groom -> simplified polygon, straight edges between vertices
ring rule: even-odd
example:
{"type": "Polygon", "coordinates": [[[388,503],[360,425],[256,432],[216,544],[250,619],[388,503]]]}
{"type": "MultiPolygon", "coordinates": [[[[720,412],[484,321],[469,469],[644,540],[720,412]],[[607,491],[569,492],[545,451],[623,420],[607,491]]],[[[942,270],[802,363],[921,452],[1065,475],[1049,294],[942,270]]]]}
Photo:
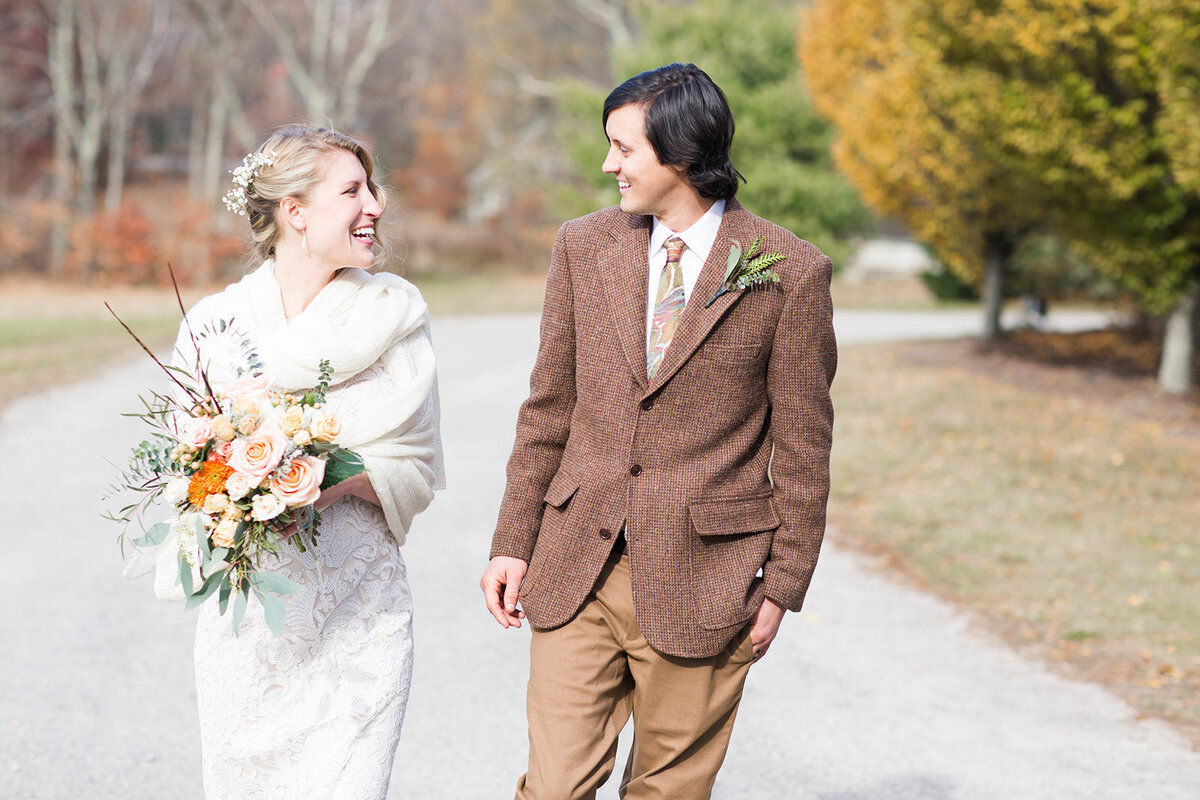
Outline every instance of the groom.
{"type": "Polygon", "coordinates": [[[741,177],[728,158],[735,125],[723,92],[695,65],[674,64],[637,75],[616,88],[605,101],[602,119],[610,147],[602,169],[619,185],[621,204],[563,224],[553,249],[530,396],[522,405],[489,564],[481,581],[487,607],[503,627],[518,626],[526,614],[533,628],[527,704],[530,746],[528,770],[518,783],[516,798],[593,798],[614,767],[618,734],[632,713],[635,736],[621,789],[624,798],[708,798],[723,759],[749,667],[767,652],[786,610],[800,610],[816,561],[824,530],[832,420],[829,388],[837,364],[829,289],[831,263],[816,247],[746,210],[734,198],[741,177]],[[762,237],[757,255],[773,262],[754,284],[753,242],[762,237]],[[750,287],[735,286],[738,275],[749,276],[750,287]]]}

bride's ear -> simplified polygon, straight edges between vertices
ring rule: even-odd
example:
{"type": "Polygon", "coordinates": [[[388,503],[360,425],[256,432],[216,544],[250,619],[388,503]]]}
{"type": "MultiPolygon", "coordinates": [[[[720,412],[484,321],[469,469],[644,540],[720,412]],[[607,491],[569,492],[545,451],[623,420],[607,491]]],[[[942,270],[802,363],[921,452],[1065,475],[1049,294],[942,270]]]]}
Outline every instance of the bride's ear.
{"type": "Polygon", "coordinates": [[[298,231],[302,231],[306,226],[303,213],[303,207],[295,198],[287,197],[280,201],[279,206],[283,221],[294,230],[298,231]]]}

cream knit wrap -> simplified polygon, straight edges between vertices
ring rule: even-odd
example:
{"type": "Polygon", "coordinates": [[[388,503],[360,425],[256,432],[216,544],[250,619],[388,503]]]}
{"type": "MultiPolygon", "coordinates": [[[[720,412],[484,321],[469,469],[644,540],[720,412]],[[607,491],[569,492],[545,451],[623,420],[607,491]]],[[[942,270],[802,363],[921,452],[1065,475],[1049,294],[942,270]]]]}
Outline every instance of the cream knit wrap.
{"type": "MultiPolygon", "coordinates": [[[[271,260],[235,284],[199,302],[186,316],[192,331],[198,334],[204,326],[222,320],[248,335],[276,389],[296,391],[312,388],[319,381],[319,361],[328,359],[333,369],[332,390],[373,366],[382,371],[383,385],[359,396],[353,414],[340,416],[339,444],[360,453],[392,533],[402,545],[413,517],[430,503],[434,489],[445,488],[436,374],[426,305],[415,285],[389,273],[372,274],[357,268],[343,268],[293,321],[287,321],[271,260]]],[[[240,353],[227,347],[210,348],[205,338],[200,340],[200,355],[212,384],[233,381],[240,353]]],[[[176,363],[186,368],[194,365],[196,349],[184,325],[176,347],[176,363]]]]}

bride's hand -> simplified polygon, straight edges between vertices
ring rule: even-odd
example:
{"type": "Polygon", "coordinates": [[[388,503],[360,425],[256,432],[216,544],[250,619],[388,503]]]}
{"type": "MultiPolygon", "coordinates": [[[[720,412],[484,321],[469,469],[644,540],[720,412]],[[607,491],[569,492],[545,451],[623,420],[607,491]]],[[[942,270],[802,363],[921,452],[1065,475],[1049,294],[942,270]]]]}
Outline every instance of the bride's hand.
{"type": "Polygon", "coordinates": [[[320,510],[330,505],[345,496],[349,495],[358,497],[375,505],[381,505],[380,500],[377,494],[364,471],[323,490],[314,504],[315,509],[320,510]]]}
{"type": "MultiPolygon", "coordinates": [[[[312,506],[317,510],[323,509],[345,496],[350,495],[358,497],[376,505],[381,505],[379,498],[364,471],[323,490],[312,506]]],[[[280,537],[285,540],[294,535],[298,530],[298,524],[293,522],[280,531],[280,537]]]]}

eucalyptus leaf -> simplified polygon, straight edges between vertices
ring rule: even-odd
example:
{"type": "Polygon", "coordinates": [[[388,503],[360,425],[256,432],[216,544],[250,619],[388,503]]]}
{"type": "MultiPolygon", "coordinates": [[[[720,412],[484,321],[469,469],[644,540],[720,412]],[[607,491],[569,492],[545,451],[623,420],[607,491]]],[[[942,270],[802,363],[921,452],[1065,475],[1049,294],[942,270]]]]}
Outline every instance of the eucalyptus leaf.
{"type": "Polygon", "coordinates": [[[215,547],[210,550],[208,558],[202,563],[202,570],[206,575],[214,570],[214,566],[221,564],[229,553],[231,549],[223,547],[215,547]]]}
{"type": "Polygon", "coordinates": [[[365,467],[360,456],[352,451],[340,447],[334,450],[329,451],[321,487],[323,490],[365,471],[365,467]]]}
{"type": "Polygon", "coordinates": [[[202,564],[207,564],[211,557],[212,551],[207,532],[202,519],[201,515],[196,515],[194,522],[197,543],[202,556],[202,564]]]}
{"type": "Polygon", "coordinates": [[[219,614],[223,615],[227,610],[228,602],[232,587],[228,572],[223,572],[223,578],[220,584],[218,599],[219,614]]]}
{"type": "Polygon", "coordinates": [[[280,573],[270,572],[258,572],[250,575],[249,579],[252,585],[265,591],[271,591],[281,595],[293,594],[303,589],[300,585],[290,580],[280,573]]]}
{"type": "Polygon", "coordinates": [[[134,544],[141,547],[145,547],[156,546],[164,541],[170,530],[170,523],[166,522],[159,522],[154,525],[148,530],[144,536],[133,540],[134,544]]]}
{"type": "Polygon", "coordinates": [[[267,592],[259,596],[262,601],[266,623],[275,636],[279,636],[282,632],[286,619],[286,607],[283,601],[278,597],[267,592]]]}
{"type": "Polygon", "coordinates": [[[185,597],[193,595],[193,578],[191,566],[181,554],[178,559],[180,571],[180,583],[184,591],[185,597]]]}
{"type": "Polygon", "coordinates": [[[739,243],[735,241],[731,247],[727,262],[727,268],[724,275],[724,281],[728,281],[740,262],[742,254],[742,249],[739,243]]]}
{"type": "Polygon", "coordinates": [[[232,620],[233,631],[236,636],[247,606],[247,595],[248,589],[244,588],[236,594],[233,607],[232,620]]]}
{"type": "Polygon", "coordinates": [[[225,576],[225,572],[219,572],[209,576],[199,590],[195,593],[188,597],[185,603],[185,609],[189,610],[198,606],[216,591],[225,576]]]}

